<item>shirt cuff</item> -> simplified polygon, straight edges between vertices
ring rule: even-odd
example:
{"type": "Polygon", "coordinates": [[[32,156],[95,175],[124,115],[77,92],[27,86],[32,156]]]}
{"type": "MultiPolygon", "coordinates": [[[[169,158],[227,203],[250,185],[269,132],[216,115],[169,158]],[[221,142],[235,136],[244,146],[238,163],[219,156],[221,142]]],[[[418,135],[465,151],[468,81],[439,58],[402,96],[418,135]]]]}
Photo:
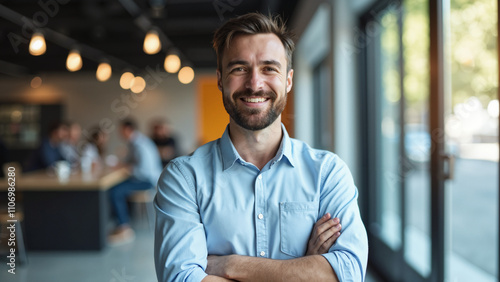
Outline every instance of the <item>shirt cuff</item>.
{"type": "Polygon", "coordinates": [[[207,275],[207,273],[200,267],[195,267],[192,272],[186,277],[185,281],[199,282],[203,280],[207,275]]]}
{"type": "Polygon", "coordinates": [[[340,282],[346,281],[350,281],[363,282],[365,277],[363,272],[358,265],[349,258],[345,253],[339,252],[330,252],[328,253],[322,254],[328,261],[333,269],[336,275],[340,282]]]}

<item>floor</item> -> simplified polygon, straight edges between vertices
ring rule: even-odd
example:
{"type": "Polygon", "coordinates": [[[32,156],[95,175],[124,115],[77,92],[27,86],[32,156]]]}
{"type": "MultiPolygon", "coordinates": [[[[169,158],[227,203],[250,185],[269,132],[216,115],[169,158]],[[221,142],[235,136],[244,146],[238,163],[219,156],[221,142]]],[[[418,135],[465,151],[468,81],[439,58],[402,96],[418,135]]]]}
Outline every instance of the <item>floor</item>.
{"type": "MultiPolygon", "coordinates": [[[[65,282],[69,281],[76,282],[95,282],[99,281],[110,282],[129,282],[138,281],[142,282],[157,281],[156,278],[153,259],[153,232],[146,226],[136,227],[136,240],[131,244],[115,247],[109,247],[100,252],[28,252],[29,264],[24,266],[16,266],[15,274],[11,274],[7,272],[8,268],[5,256],[0,257],[0,281],[11,282],[65,282]]],[[[370,272],[365,282],[382,282],[373,277],[370,272]]]]}

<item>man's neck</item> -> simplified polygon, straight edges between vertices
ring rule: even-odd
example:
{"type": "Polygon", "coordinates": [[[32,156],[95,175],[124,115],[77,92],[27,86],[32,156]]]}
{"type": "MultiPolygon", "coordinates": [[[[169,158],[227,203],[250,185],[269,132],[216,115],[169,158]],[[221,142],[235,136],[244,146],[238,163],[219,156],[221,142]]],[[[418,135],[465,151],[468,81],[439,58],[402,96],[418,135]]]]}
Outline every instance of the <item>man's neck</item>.
{"type": "Polygon", "coordinates": [[[244,160],[253,164],[261,170],[272,158],[274,158],[278,150],[282,139],[283,133],[281,126],[281,120],[279,117],[275,122],[266,128],[261,130],[255,131],[245,129],[238,125],[232,120],[230,121],[229,130],[231,140],[237,151],[244,160]]]}

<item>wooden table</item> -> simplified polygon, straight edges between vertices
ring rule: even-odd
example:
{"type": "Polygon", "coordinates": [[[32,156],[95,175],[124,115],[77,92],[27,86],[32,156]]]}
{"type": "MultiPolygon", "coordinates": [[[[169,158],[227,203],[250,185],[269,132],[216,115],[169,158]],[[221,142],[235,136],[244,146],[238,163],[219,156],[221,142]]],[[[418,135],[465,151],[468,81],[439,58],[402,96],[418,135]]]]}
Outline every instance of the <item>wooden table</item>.
{"type": "MultiPolygon", "coordinates": [[[[100,250],[106,246],[107,230],[107,224],[109,220],[109,204],[107,190],[128,177],[125,169],[114,170],[106,169],[89,175],[83,175],[79,172],[72,174],[66,183],[60,183],[55,175],[44,170],[20,175],[16,175],[16,198],[22,197],[22,202],[24,213],[24,226],[26,245],[29,250],[100,250]]],[[[0,191],[7,192],[7,179],[1,179],[0,191]]]]}

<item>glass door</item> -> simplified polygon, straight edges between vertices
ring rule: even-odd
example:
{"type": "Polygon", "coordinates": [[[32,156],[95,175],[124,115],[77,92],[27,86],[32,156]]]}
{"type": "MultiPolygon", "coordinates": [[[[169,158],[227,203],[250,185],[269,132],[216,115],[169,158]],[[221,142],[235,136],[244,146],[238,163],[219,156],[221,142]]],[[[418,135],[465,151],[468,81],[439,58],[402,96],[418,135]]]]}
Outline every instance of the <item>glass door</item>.
{"type": "Polygon", "coordinates": [[[379,10],[369,12],[374,17],[366,19],[365,31],[370,41],[366,51],[367,75],[368,156],[369,172],[370,209],[372,214],[368,230],[371,244],[371,262],[392,281],[429,281],[431,273],[431,251],[430,170],[429,89],[429,27],[428,4],[427,0],[410,0],[412,1],[389,2],[379,10]]]}
{"type": "Polygon", "coordinates": [[[447,169],[451,174],[445,185],[445,265],[446,269],[445,278],[449,281],[498,281],[498,197],[499,152],[498,135],[499,105],[498,92],[497,0],[448,0],[443,2],[445,52],[444,53],[444,99],[445,151],[454,161],[450,162],[447,169]]]}
{"type": "Polygon", "coordinates": [[[498,13],[497,0],[405,0],[379,2],[362,18],[364,37],[359,43],[366,47],[363,54],[365,73],[366,127],[366,184],[369,195],[368,231],[370,238],[370,263],[390,281],[448,281],[452,282],[471,281],[498,281],[499,254],[499,109],[498,13]]]}
{"type": "Polygon", "coordinates": [[[430,153],[431,141],[429,125],[429,25],[428,0],[408,0],[403,2],[403,32],[402,36],[404,65],[404,77],[402,81],[405,99],[403,128],[404,132],[404,173],[405,215],[404,236],[405,240],[404,253],[404,260],[408,267],[405,275],[406,281],[411,281],[413,276],[428,279],[431,273],[431,243],[430,172],[430,153]]]}

